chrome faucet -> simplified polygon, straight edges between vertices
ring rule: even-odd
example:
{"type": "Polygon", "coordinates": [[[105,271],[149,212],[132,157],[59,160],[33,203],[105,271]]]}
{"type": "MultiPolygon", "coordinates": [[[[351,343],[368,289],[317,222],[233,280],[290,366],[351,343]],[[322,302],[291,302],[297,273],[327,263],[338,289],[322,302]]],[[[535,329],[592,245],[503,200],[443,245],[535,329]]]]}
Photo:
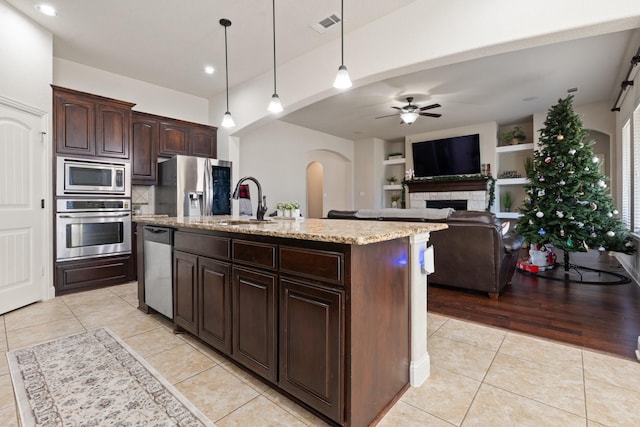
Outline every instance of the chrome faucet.
{"type": "Polygon", "coordinates": [[[247,180],[251,180],[257,185],[258,191],[258,202],[256,216],[257,220],[264,220],[264,216],[268,209],[266,202],[266,196],[262,196],[262,190],[261,185],[257,179],[251,176],[247,176],[240,179],[236,185],[235,189],[232,196],[233,199],[239,199],[239,193],[240,187],[243,182],[247,180]]]}

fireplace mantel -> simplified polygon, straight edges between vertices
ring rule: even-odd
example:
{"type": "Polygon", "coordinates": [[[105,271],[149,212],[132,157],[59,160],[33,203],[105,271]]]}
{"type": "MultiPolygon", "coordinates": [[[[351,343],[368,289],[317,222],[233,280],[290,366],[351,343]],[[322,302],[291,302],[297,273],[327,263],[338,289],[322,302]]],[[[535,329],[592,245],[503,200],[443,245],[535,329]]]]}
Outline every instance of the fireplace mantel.
{"type": "Polygon", "coordinates": [[[433,180],[429,181],[425,180],[415,181],[407,181],[406,183],[409,193],[436,192],[469,191],[486,191],[489,178],[484,178],[476,179],[463,179],[441,180],[433,180]]]}

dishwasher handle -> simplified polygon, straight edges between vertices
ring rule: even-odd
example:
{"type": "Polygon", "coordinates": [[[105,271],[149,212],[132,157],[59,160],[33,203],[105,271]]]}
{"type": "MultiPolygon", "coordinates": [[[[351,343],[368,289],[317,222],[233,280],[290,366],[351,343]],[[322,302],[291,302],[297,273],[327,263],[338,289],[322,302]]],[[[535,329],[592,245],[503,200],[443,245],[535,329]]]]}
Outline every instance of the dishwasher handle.
{"type": "Polygon", "coordinates": [[[173,230],[172,228],[160,227],[144,226],[144,241],[150,241],[170,245],[172,245],[173,230]]]}

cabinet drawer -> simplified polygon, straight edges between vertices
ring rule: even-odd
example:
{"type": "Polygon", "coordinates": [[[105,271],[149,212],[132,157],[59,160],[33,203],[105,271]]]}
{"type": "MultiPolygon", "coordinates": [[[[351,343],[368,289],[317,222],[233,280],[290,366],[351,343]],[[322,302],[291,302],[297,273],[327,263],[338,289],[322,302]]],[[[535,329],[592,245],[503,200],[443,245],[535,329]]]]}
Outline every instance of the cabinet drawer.
{"type": "Polygon", "coordinates": [[[336,252],[280,246],[280,271],[284,273],[289,273],[304,277],[319,279],[323,281],[335,284],[343,284],[344,256],[342,253],[336,252]]]}
{"type": "Polygon", "coordinates": [[[195,233],[181,232],[174,232],[174,249],[213,258],[230,260],[230,245],[231,239],[223,237],[195,233]]]}
{"type": "Polygon", "coordinates": [[[276,250],[277,246],[275,244],[271,244],[233,239],[233,261],[255,266],[272,269],[275,269],[277,265],[276,258],[276,250]]]}

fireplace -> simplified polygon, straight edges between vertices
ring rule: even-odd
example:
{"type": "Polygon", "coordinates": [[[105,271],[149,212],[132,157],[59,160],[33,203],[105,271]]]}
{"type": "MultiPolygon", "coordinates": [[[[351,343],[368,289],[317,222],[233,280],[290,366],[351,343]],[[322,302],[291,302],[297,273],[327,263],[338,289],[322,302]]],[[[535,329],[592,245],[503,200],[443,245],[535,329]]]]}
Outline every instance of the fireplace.
{"type": "Polygon", "coordinates": [[[408,191],[407,206],[410,208],[436,207],[440,208],[445,207],[452,207],[457,210],[485,211],[488,200],[488,178],[470,178],[468,179],[436,180],[431,181],[427,180],[415,181],[407,183],[408,191]]]}
{"type": "Polygon", "coordinates": [[[425,200],[425,208],[452,208],[456,210],[467,210],[468,206],[468,201],[465,199],[461,199],[457,200],[425,200]]]}

